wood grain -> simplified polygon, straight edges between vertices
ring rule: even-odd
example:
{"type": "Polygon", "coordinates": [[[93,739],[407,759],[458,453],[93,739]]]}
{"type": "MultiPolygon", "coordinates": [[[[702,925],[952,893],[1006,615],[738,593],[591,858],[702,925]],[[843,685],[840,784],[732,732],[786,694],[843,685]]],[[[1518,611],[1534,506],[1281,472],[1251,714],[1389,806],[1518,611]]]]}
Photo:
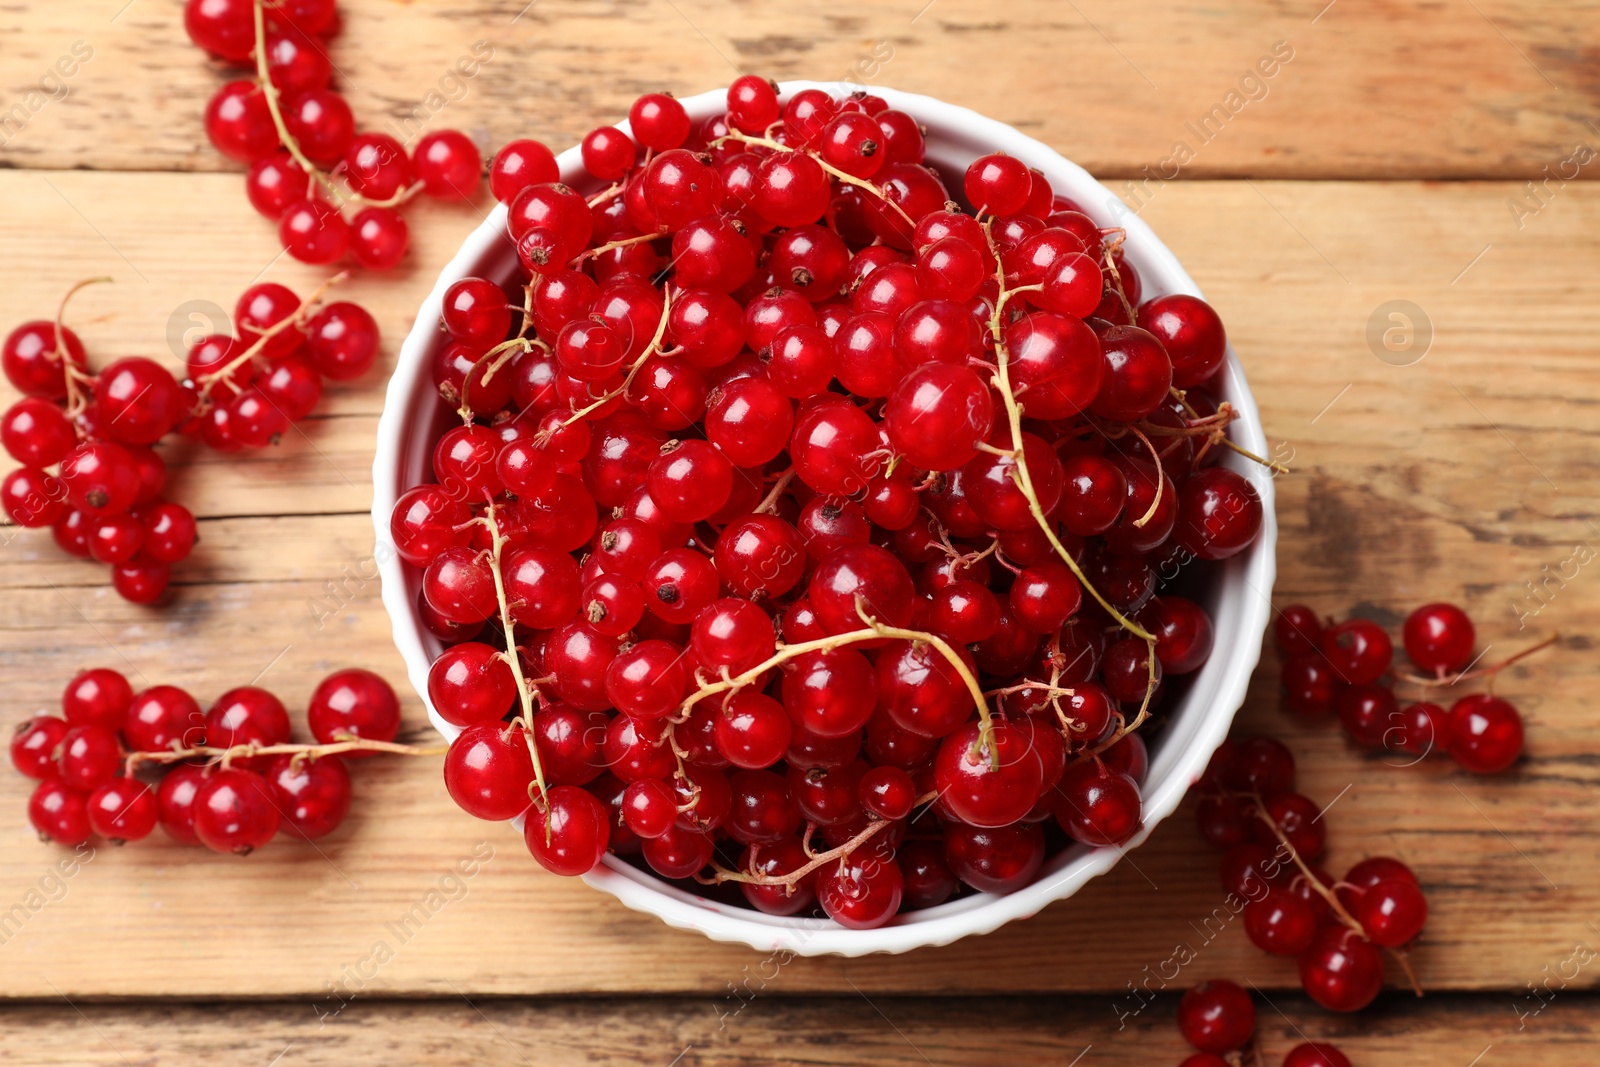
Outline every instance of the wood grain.
{"type": "MultiPolygon", "coordinates": [[[[1173,996],[1158,999],[1120,1030],[1116,1019],[1091,1002],[1060,998],[894,998],[862,995],[796,1000],[765,992],[725,1005],[711,998],[605,999],[520,1002],[453,996],[425,1003],[353,1000],[336,1016],[304,1002],[191,1006],[139,1006],[51,1003],[18,1005],[0,1011],[0,1059],[46,1067],[111,1067],[203,1063],[227,1067],[256,1067],[273,1062],[348,1067],[397,1063],[427,1067],[569,1064],[674,1064],[680,1067],[733,1067],[753,1063],[911,1067],[952,1063],[982,1067],[1031,1063],[1139,1065],[1177,1062],[1191,1052],[1178,1034],[1173,996]]],[[[1258,998],[1257,1046],[1263,1063],[1276,1064],[1289,1049],[1307,1040],[1332,1042],[1361,1067],[1460,1067],[1473,1061],[1551,1067],[1587,1062],[1600,1030],[1600,1007],[1592,995],[1563,992],[1520,1031],[1507,995],[1382,1001],[1355,1019],[1331,1017],[1297,995],[1258,998]]]]}
{"type": "MultiPolygon", "coordinates": [[[[832,0],[796,5],[707,0],[690,5],[601,0],[506,0],[468,5],[351,0],[343,5],[346,31],[330,48],[339,83],[364,126],[408,133],[429,125],[463,127],[489,147],[530,134],[564,148],[592,127],[617,121],[637,94],[665,88],[684,95],[727,83],[737,70],[784,78],[850,81],[945,96],[1033,133],[1100,175],[1135,179],[1163,170],[1189,177],[1536,177],[1568,160],[1579,143],[1595,144],[1597,3],[1537,4],[1485,0],[1462,6],[1415,0],[1375,4],[1255,0],[1145,4],[899,0],[871,6],[832,0]],[[1269,79],[1247,80],[1280,41],[1294,57],[1269,79]]],[[[206,101],[230,74],[188,45],[175,3],[72,3],[8,6],[0,15],[0,111],[18,116],[0,130],[0,159],[12,166],[141,170],[233,170],[206,142],[201,121],[206,101]]]]}
{"type": "MultiPolygon", "coordinates": [[[[1600,601],[1591,567],[1565,583],[1520,633],[1515,601],[1595,535],[1593,444],[1600,375],[1592,354],[1600,313],[1584,293],[1600,254],[1600,191],[1572,186],[1520,231],[1504,208],[1511,183],[1179,183],[1161,189],[1143,212],[1220,308],[1261,404],[1268,436],[1291,451],[1296,474],[1279,479],[1280,576],[1275,603],[1304,600],[1329,613],[1358,609],[1392,624],[1423,599],[1456,598],[1473,612],[1493,658],[1556,630],[1562,645],[1509,673],[1499,688],[1530,715],[1529,759],[1509,776],[1477,780],[1436,762],[1401,770],[1347,750],[1332,725],[1296,723],[1277,711],[1271,654],[1256,679],[1240,727],[1284,737],[1301,761],[1303,791],[1328,804],[1333,870],[1376,851],[1397,854],[1419,870],[1435,910],[1415,962],[1428,989],[1519,989],[1599,935],[1593,799],[1600,758],[1589,699],[1600,671],[1592,652],[1600,601]],[[1397,297],[1420,304],[1433,324],[1432,348],[1408,367],[1377,359],[1366,336],[1374,308],[1397,297]]],[[[580,885],[540,874],[510,830],[474,822],[449,803],[433,763],[394,760],[360,767],[356,815],[319,850],[279,843],[238,862],[155,842],[100,851],[1,945],[0,997],[257,996],[316,998],[355,973],[362,996],[630,992],[724,997],[762,957],[670,930],[580,885]],[[375,946],[481,842],[495,855],[379,966],[375,946]]],[[[16,530],[0,551],[0,716],[11,722],[51,704],[73,669],[107,662],[143,681],[183,683],[205,699],[257,675],[299,709],[322,673],[355,664],[403,679],[374,582],[356,579],[371,549],[367,472],[383,381],[380,376],[339,390],[300,438],[246,462],[203,461],[186,468],[178,494],[205,514],[202,544],[165,610],[127,606],[106,587],[103,567],[62,558],[45,533],[16,530]],[[340,609],[319,620],[317,608],[332,581],[340,609]]],[[[0,237],[32,266],[0,288],[0,323],[47,313],[70,281],[117,268],[117,250],[145,273],[83,294],[74,313],[95,360],[136,351],[163,356],[169,310],[196,296],[224,305],[272,258],[276,243],[224,175],[0,174],[0,237]],[[203,232],[163,224],[187,210],[209,220],[203,232]],[[95,224],[78,217],[46,177],[95,224]]],[[[1113,1018],[1116,995],[1189,942],[1220,900],[1211,854],[1181,811],[1112,874],[1035,918],[942,950],[854,961],[797,959],[781,969],[783,993],[1080,993],[1113,1018]]],[[[31,841],[24,818],[25,782],[7,773],[0,787],[0,912],[28,899],[63,853],[31,841]]],[[[1202,949],[1200,967],[1275,989],[1294,985],[1292,966],[1256,952],[1235,925],[1202,949]]],[[[351,286],[381,316],[391,354],[432,276],[419,268],[396,279],[351,286]]],[[[425,261],[438,263],[474,220],[470,208],[413,214],[425,261]]],[[[266,274],[306,288],[306,270],[278,262],[266,274]]],[[[418,703],[406,698],[409,734],[427,735],[418,703]]]]}

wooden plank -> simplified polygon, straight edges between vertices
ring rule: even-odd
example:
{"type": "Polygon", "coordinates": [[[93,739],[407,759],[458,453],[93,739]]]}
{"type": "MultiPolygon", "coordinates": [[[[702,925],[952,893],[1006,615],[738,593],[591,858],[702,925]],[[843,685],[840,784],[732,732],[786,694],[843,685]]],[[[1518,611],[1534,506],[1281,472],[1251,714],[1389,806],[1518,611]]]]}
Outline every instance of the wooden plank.
{"type": "MultiPolygon", "coordinates": [[[[1187,177],[1540,177],[1594,141],[1592,55],[1578,44],[1596,35],[1597,4],[1485,0],[1458,11],[1420,0],[1379,5],[1271,2],[1145,4],[1018,2],[999,10],[982,0],[899,0],[869,8],[839,0],[792,6],[709,0],[689,6],[579,2],[469,6],[352,0],[342,5],[346,30],[330,49],[339,82],[364,125],[408,134],[430,125],[466,128],[490,147],[527,134],[564,148],[596,125],[614,122],[643,91],[700,92],[747,70],[782,78],[838,79],[930,93],[1014,123],[1100,174],[1127,177],[1162,171],[1187,177]],[[1263,60],[1272,77],[1251,79],[1263,60]]],[[[227,73],[189,45],[176,6],[73,3],[13,6],[0,15],[1,111],[11,113],[0,157],[14,167],[233,170],[204,139],[201,114],[227,73]]]]}
{"type": "MultiPolygon", "coordinates": [[[[794,1000],[766,989],[725,1006],[713,996],[641,1000],[477,1001],[457,997],[424,1003],[353,1000],[338,1015],[325,1018],[304,1002],[192,1006],[64,1004],[60,1001],[12,1006],[0,1013],[0,1058],[47,1067],[120,1067],[135,1062],[151,1067],[202,1062],[223,1067],[259,1067],[278,1058],[307,1067],[361,1067],[399,1062],[418,1067],[477,1067],[482,1064],[676,1064],[682,1067],[731,1067],[755,1062],[902,1067],[957,1063],[981,1067],[1043,1062],[1140,1065],[1177,1062],[1191,1052],[1176,1030],[1174,996],[1162,997],[1121,1030],[1115,1017],[1094,999],[964,997],[957,999],[858,997],[794,1000]]],[[[1259,1062],[1276,1065],[1290,1048],[1306,1040],[1332,1042],[1361,1067],[1458,1067],[1473,1061],[1542,1067],[1586,1062],[1600,1036],[1600,1009],[1592,994],[1564,992],[1520,1033],[1506,995],[1383,1001],[1357,1018],[1334,1018],[1297,996],[1257,997],[1259,1062]]]]}
{"type": "MultiPolygon", "coordinates": [[[[1598,757],[1587,700],[1600,672],[1591,650],[1600,601],[1587,569],[1554,591],[1523,633],[1513,604],[1594,535],[1593,406],[1600,397],[1591,344],[1600,316],[1581,289],[1600,257],[1600,193],[1572,187],[1519,232],[1504,206],[1511,184],[1188,183],[1163,189],[1143,211],[1220,308],[1260,399],[1269,436],[1290,446],[1297,473],[1280,480],[1280,603],[1302,598],[1331,613],[1354,606],[1387,619],[1427,598],[1460,599],[1497,656],[1554,629],[1566,634],[1561,647],[1512,671],[1500,688],[1531,715],[1529,759],[1511,776],[1477,780],[1434,763],[1403,771],[1349,752],[1330,726],[1292,722],[1277,711],[1271,665],[1258,676],[1241,725],[1285,737],[1300,759],[1305,792],[1329,802],[1333,869],[1376,851],[1400,855],[1419,870],[1434,912],[1416,964],[1430,990],[1518,988],[1567,958],[1600,908],[1592,812],[1598,757]],[[1436,335],[1425,358],[1404,367],[1375,358],[1366,334],[1375,307],[1402,296],[1425,308],[1436,335]]],[[[362,996],[726,990],[762,958],[667,929],[582,887],[538,873],[510,831],[475,823],[450,805],[433,764],[394,760],[360,768],[357,814],[321,851],[279,844],[237,863],[160,842],[100,851],[8,940],[0,996],[316,996],[360,968],[362,996]],[[374,946],[481,841],[495,850],[465,891],[374,969],[374,946]]],[[[205,699],[271,665],[264,679],[297,708],[326,670],[360,664],[402,679],[374,584],[357,585],[349,606],[319,628],[309,606],[368,551],[365,483],[306,491],[312,469],[287,445],[282,456],[197,472],[183,495],[216,517],[173,605],[159,612],[120,603],[92,565],[56,559],[46,535],[22,531],[1,551],[0,714],[10,722],[52,702],[73,669],[120,660],[145,679],[190,685],[205,699]]],[[[1220,901],[1211,854],[1180,813],[1114,873],[1032,920],[941,950],[855,961],[795,960],[782,969],[784,992],[1115,992],[1171,956],[1220,901]]],[[[156,351],[167,310],[197,291],[228,301],[255,268],[220,250],[270,252],[271,238],[241,204],[227,208],[225,176],[50,175],[88,212],[121,199],[141,210],[95,217],[108,237],[139,264],[168,249],[148,287],[107,287],[85,332],[95,352],[156,351]],[[175,234],[151,221],[184,205],[214,211],[208,230],[175,234]]],[[[6,323],[48,307],[71,279],[101,272],[112,254],[82,221],[0,295],[6,323]]],[[[28,838],[21,779],[0,774],[0,907],[24,901],[62,854],[28,838]]],[[[374,378],[336,399],[337,416],[314,428],[365,470],[382,383],[374,378]]],[[[1294,985],[1292,967],[1254,951],[1235,926],[1204,948],[1204,968],[1277,988],[1294,985]]],[[[0,174],[0,214],[8,239],[54,208],[38,173],[0,174]]],[[[415,305],[426,276],[371,290],[386,329],[415,305]]],[[[469,219],[423,210],[418,231],[438,246],[469,219]]],[[[410,734],[427,732],[415,699],[406,701],[410,734]]]]}

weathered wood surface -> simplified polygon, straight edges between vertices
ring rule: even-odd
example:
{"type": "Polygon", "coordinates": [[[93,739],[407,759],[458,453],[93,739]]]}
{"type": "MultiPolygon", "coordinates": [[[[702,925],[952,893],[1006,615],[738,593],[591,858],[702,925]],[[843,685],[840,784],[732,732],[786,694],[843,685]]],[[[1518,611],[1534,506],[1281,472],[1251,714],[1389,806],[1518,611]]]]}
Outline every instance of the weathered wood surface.
{"type": "MultiPolygon", "coordinates": [[[[719,0],[661,4],[626,0],[503,0],[470,5],[351,0],[343,5],[346,31],[330,48],[339,81],[363,124],[408,134],[430,125],[466,128],[489,146],[528,134],[565,147],[596,125],[617,121],[636,94],[665,88],[685,95],[727,83],[735,72],[883,85],[945,97],[1026,129],[1097,173],[1124,178],[1152,172],[1198,177],[1543,177],[1546,168],[1587,176],[1594,162],[1572,160],[1578,144],[1597,145],[1595,51],[1600,9],[1593,0],[1565,3],[1310,0],[1153,3],[951,0],[897,0],[871,5],[834,0],[800,4],[719,0]]],[[[205,103],[229,74],[188,45],[174,0],[9,5],[0,17],[0,160],[18,167],[230,170],[205,140],[201,119],[205,103]]]]}
{"type": "MultiPolygon", "coordinates": [[[[786,999],[778,989],[787,979],[781,971],[772,986],[741,1001],[695,998],[499,1001],[453,994],[423,1003],[356,999],[343,1008],[301,1001],[195,1006],[64,1004],[18,1004],[0,1012],[0,1061],[47,1067],[161,1067],[202,1063],[219,1067],[258,1067],[272,1063],[348,1067],[401,1063],[423,1067],[668,1064],[684,1067],[739,1067],[752,1063],[900,1067],[946,1064],[995,1067],[1029,1064],[1128,1065],[1175,1064],[1189,1054],[1174,1023],[1175,997],[1158,999],[1120,1030],[1117,1018],[1094,998],[898,998],[850,992],[836,998],[786,999]]],[[[1462,1067],[1467,1064],[1557,1067],[1592,1062],[1600,1015],[1594,996],[1568,992],[1547,998],[1545,1010],[1520,1027],[1509,996],[1439,996],[1426,1001],[1386,1000],[1353,1019],[1332,1018],[1300,996],[1279,993],[1258,1003],[1258,1048],[1263,1064],[1277,1065],[1288,1050],[1307,1040],[1333,1042],[1361,1067],[1462,1067]]]]}
{"type": "MultiPolygon", "coordinates": [[[[1600,533],[1593,526],[1597,308],[1584,294],[1600,256],[1600,192],[1572,187],[1519,231],[1504,208],[1511,184],[1211,182],[1165,186],[1143,212],[1219,306],[1258,397],[1269,437],[1293,452],[1294,475],[1279,479],[1280,573],[1275,602],[1303,599],[1330,613],[1356,605],[1387,619],[1430,597],[1462,600],[1499,656],[1554,630],[1563,643],[1503,678],[1500,690],[1530,713],[1529,760],[1510,776],[1477,780],[1436,763],[1402,770],[1353,754],[1330,726],[1295,723],[1277,711],[1273,659],[1259,672],[1241,726],[1285,737],[1302,761],[1304,790],[1328,802],[1333,869],[1376,851],[1400,855],[1419,870],[1435,911],[1416,963],[1428,989],[1518,990],[1599,937],[1600,888],[1595,877],[1594,639],[1600,603],[1590,566],[1529,600],[1527,591],[1600,533]],[[1366,337],[1373,309],[1397,297],[1424,307],[1435,334],[1424,359],[1404,367],[1376,358],[1366,337]]],[[[0,994],[9,997],[268,996],[313,999],[354,973],[364,996],[615,992],[721,996],[762,958],[667,928],[579,885],[541,874],[510,830],[476,823],[453,807],[431,762],[390,760],[360,768],[356,814],[318,850],[279,843],[238,862],[159,841],[100,851],[1,945],[0,994]],[[376,944],[482,841],[495,856],[380,967],[376,944]]],[[[98,566],[64,558],[43,532],[14,530],[0,552],[0,713],[8,723],[50,704],[73,669],[108,662],[144,680],[189,685],[204,699],[256,675],[299,708],[323,672],[354,664],[403,678],[370,570],[369,465],[383,372],[334,392],[303,435],[243,462],[204,456],[184,469],[178,495],[202,513],[203,544],[179,572],[175,601],[159,612],[120,602],[98,566]]],[[[0,241],[15,256],[0,295],[0,323],[47,313],[70,281],[110,270],[119,281],[81,294],[71,316],[97,360],[137,351],[163,357],[170,310],[196,297],[226,305],[274,257],[274,239],[224,175],[0,174],[0,241]],[[173,224],[185,214],[207,220],[204,229],[173,224]]],[[[1091,992],[1106,998],[1170,957],[1221,901],[1211,855],[1181,812],[1112,874],[1033,919],[946,949],[855,961],[797,960],[783,967],[780,992],[952,993],[1091,992]]],[[[24,902],[62,853],[30,839],[23,780],[0,774],[0,907],[24,902]]],[[[349,291],[380,315],[391,356],[432,276],[420,266],[396,279],[355,281],[349,291]]],[[[1202,952],[1204,969],[1275,989],[1294,985],[1292,967],[1255,951],[1235,925],[1202,952]]],[[[439,263],[475,220],[471,208],[415,212],[419,262],[439,263]]],[[[266,274],[306,290],[313,273],[280,260],[266,274]]],[[[408,730],[427,735],[418,703],[407,697],[408,730]]]]}

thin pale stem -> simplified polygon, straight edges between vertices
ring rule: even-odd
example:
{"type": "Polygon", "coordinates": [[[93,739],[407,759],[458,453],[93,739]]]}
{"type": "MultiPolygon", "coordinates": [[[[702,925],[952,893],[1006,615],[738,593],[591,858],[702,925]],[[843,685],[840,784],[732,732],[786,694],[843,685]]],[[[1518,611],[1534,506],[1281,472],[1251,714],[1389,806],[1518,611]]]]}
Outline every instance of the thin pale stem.
{"type": "Polygon", "coordinates": [[[329,177],[305,156],[296,139],[288,129],[282,113],[277,87],[271,81],[267,57],[264,0],[254,0],[253,9],[255,41],[254,51],[258,85],[263,94],[280,142],[309,177],[323,187],[333,202],[340,200],[339,192],[329,177]]]}
{"type": "MultiPolygon", "coordinates": [[[[559,425],[565,427],[580,421],[616,398],[624,396],[642,368],[649,359],[660,352],[669,320],[673,294],[669,288],[664,294],[663,310],[655,333],[651,341],[632,364],[621,385],[603,395],[584,407],[575,411],[559,425]]],[[[548,440],[548,430],[543,439],[548,440]]]]}
{"type": "Polygon", "coordinates": [[[760,503],[753,509],[753,513],[768,513],[773,511],[785,491],[797,475],[795,468],[791,467],[778,476],[772,487],[760,503]]]}
{"type": "Polygon", "coordinates": [[[410,756],[435,756],[444,754],[449,746],[419,746],[348,736],[344,740],[322,744],[283,743],[267,745],[251,742],[227,747],[204,745],[150,752],[131,752],[126,758],[126,768],[130,774],[139,764],[150,763],[165,764],[206,757],[222,762],[259,756],[290,754],[314,760],[321,757],[359,751],[385,753],[410,756]]]}
{"type": "Polygon", "coordinates": [[[1557,643],[1560,635],[1556,633],[1500,662],[1460,673],[1453,676],[1438,676],[1430,678],[1405,672],[1397,672],[1395,679],[1427,688],[1437,687],[1448,688],[1460,683],[1483,677],[1493,678],[1505,669],[1524,659],[1557,643]]]}
{"type": "Polygon", "coordinates": [[[736,691],[750,685],[767,672],[805,654],[886,638],[906,640],[931,645],[952,665],[973,697],[980,717],[983,737],[986,742],[991,735],[992,720],[984,694],[976,678],[953,648],[943,638],[931,633],[885,625],[866,617],[858,602],[858,613],[862,613],[867,623],[862,629],[797,643],[778,646],[773,655],[759,664],[739,674],[703,684],[685,698],[679,706],[678,716],[685,715],[697,702],[720,693],[736,691]]]}
{"type": "Polygon", "coordinates": [[[1147,643],[1148,680],[1143,702],[1133,724],[1118,732],[1108,745],[1146,720],[1156,687],[1155,637],[1129,619],[1109,602],[1088,580],[1081,568],[1059,539],[1053,525],[1045,515],[1033,482],[1025,453],[1022,426],[1022,408],[1012,387],[1009,372],[1010,357],[1004,338],[1002,313],[1011,295],[1024,289],[1008,290],[1002,258],[994,247],[989,228],[985,223],[984,233],[996,260],[995,274],[998,290],[990,327],[995,349],[996,371],[993,382],[1000,393],[1006,410],[1014,452],[1014,465],[1010,473],[1029,504],[1030,513],[1058,556],[1069,568],[1083,586],[1121,627],[1147,643]]]}
{"type": "MultiPolygon", "coordinates": [[[[846,860],[854,851],[890,824],[887,820],[873,819],[868,825],[849,840],[834,848],[821,853],[810,854],[809,843],[812,829],[808,827],[805,843],[806,850],[812,857],[805,865],[785,875],[758,875],[743,871],[732,870],[715,863],[710,864],[714,872],[710,878],[695,877],[703,884],[717,884],[732,882],[792,889],[812,873],[831,862],[846,860]]],[[[930,803],[938,797],[937,792],[930,792],[917,798],[916,807],[930,803]]],[[[752,864],[757,857],[757,852],[752,850],[752,864]]]]}
{"type": "MultiPolygon", "coordinates": [[[[829,164],[813,152],[807,150],[803,153],[808,155],[828,174],[846,184],[862,188],[893,208],[913,230],[917,224],[899,203],[893,200],[876,184],[849,174],[829,164]]],[[[712,144],[712,148],[728,140],[765,147],[775,151],[792,152],[800,150],[767,137],[755,137],[736,131],[732,131],[712,144]]]]}
{"type": "Polygon", "coordinates": [[[68,416],[73,416],[82,410],[86,402],[79,391],[80,373],[71,360],[65,340],[64,316],[67,305],[72,296],[82,289],[94,284],[110,283],[114,280],[109,276],[98,276],[80,281],[70,287],[60,300],[54,324],[55,349],[50,356],[62,364],[68,395],[68,416]]]}
{"type": "Polygon", "coordinates": [[[502,559],[504,547],[508,540],[502,532],[495,515],[498,505],[491,503],[481,520],[491,537],[490,560],[501,624],[504,632],[507,651],[502,654],[512,672],[521,704],[521,717],[527,725],[526,732],[537,788],[541,799],[546,795],[546,788],[540,756],[532,740],[531,728],[536,712],[533,688],[525,677],[515,639],[515,622],[511,612],[504,579],[502,559]]]}
{"type": "MultiPolygon", "coordinates": [[[[1272,832],[1307,882],[1328,904],[1331,910],[1343,925],[1363,938],[1367,936],[1363,925],[1349,913],[1333,888],[1323,883],[1303,859],[1288,837],[1268,812],[1259,793],[1246,794],[1252,799],[1254,813],[1272,832]]],[[[1416,995],[1420,997],[1424,995],[1407,955],[1402,951],[1390,950],[1406,975],[1416,995]]]]}
{"type": "Polygon", "coordinates": [[[201,376],[197,379],[202,397],[208,397],[211,390],[217,382],[226,378],[239,368],[260,354],[272,338],[289,329],[304,326],[309,310],[319,302],[329,289],[350,277],[348,271],[342,271],[329,278],[316,288],[299,306],[294,313],[261,331],[256,340],[243,352],[219,369],[201,376]]]}

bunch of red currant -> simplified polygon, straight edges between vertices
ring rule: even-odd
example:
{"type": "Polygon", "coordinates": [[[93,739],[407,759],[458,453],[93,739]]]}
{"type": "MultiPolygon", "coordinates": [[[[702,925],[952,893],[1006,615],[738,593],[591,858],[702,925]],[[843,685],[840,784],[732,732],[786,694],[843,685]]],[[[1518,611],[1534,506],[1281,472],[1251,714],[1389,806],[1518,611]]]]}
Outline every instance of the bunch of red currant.
{"type": "Polygon", "coordinates": [[[307,709],[308,725],[318,745],[292,744],[289,715],[279,698],[259,687],[245,686],[226,691],[205,712],[187,691],[159,684],[135,694],[125,676],[110,668],[95,668],[78,674],[62,696],[62,717],[40,716],[19,725],[9,748],[14,767],[39,782],[29,802],[29,819],[42,838],[75,847],[96,834],[118,844],[147,837],[159,822],[175,840],[241,856],[265,844],[280,830],[303,839],[322,837],[341,824],[351,804],[351,780],[342,755],[355,758],[381,751],[423,755],[425,751],[392,743],[401,723],[398,701],[390,685],[370,671],[348,668],[321,681],[307,709]]]}
{"type": "MultiPolygon", "coordinates": [[[[1225,1057],[1228,1053],[1242,1053],[1249,1048],[1255,1057],[1244,1062],[1265,1063],[1253,1044],[1256,1032],[1256,1013],[1252,998],[1243,988],[1228,980],[1220,979],[1202,983],[1187,991],[1179,1002],[1177,1022],[1184,1039],[1199,1051],[1183,1060],[1179,1067],[1235,1067],[1235,1062],[1225,1057]]],[[[1350,1059],[1332,1044],[1305,1042],[1291,1049],[1282,1060],[1282,1067],[1352,1067],[1350,1059]]]]}
{"type": "MultiPolygon", "coordinates": [[[[987,154],[960,175],[969,215],[925,160],[922,127],[875,96],[804,90],[783,101],[774,84],[747,75],[728,89],[728,111],[697,125],[670,95],[644,95],[630,109],[631,135],[607,126],[583,139],[584,175],[564,185],[544,147],[519,140],[496,155],[489,172],[523,270],[514,301],[496,281],[467,277],[447,290],[434,381],[455,418],[433,450],[433,481],[405,492],[391,516],[395,547],[420,574],[419,616],[448,647],[433,665],[428,690],[437,713],[462,730],[445,760],[446,785],[463,809],[486,820],[526,815],[526,844],[546,868],[572,876],[592,869],[609,847],[669,879],[738,884],[748,905],[775,914],[823,913],[862,929],[971,889],[1004,893],[1030,882],[1052,849],[1125,842],[1141,827],[1142,725],[1176,679],[1200,668],[1214,644],[1208,613],[1188,595],[1155,596],[1157,566],[1224,559],[1247,548],[1262,526],[1261,501],[1247,479],[1217,464],[1234,410],[1212,394],[1226,352],[1223,326],[1208,304],[1181,294],[1147,299],[1120,242],[1015,158],[987,154]]],[[[1183,574],[1190,596],[1206,591],[1202,565],[1183,574]]]]}
{"type": "MultiPolygon", "coordinates": [[[[1335,712],[1349,737],[1364,748],[1410,754],[1419,759],[1440,748],[1460,766],[1478,774],[1493,774],[1512,766],[1523,751],[1524,731],[1521,715],[1511,703],[1490,693],[1468,695],[1456,701],[1449,710],[1426,699],[1401,707],[1384,677],[1390,672],[1393,655],[1392,640],[1378,623],[1359,618],[1323,624],[1311,607],[1295,603],[1281,610],[1275,622],[1275,638],[1284,661],[1281,680],[1288,709],[1312,718],[1335,712]]],[[[1396,680],[1423,687],[1450,687],[1470,678],[1490,677],[1528,654],[1553,642],[1554,637],[1501,663],[1468,671],[1474,661],[1475,633],[1472,621],[1458,606],[1432,602],[1413,611],[1404,622],[1403,643],[1408,657],[1423,675],[1398,674],[1396,680]]]]}
{"type": "Polygon", "coordinates": [[[409,243],[409,229],[398,208],[421,192],[445,201],[470,198],[481,180],[482,158],[474,143],[458,130],[425,133],[410,152],[392,136],[375,132],[357,134],[351,108],[330,85],[334,68],[326,52],[326,39],[340,28],[335,0],[188,0],[184,23],[194,44],[230,65],[254,65],[255,76],[225,83],[206,107],[205,129],[213,145],[223,154],[249,166],[245,189],[253,207],[277,224],[280,239],[289,254],[306,263],[333,264],[348,255],[362,266],[384,271],[402,260],[409,243]]]}
{"type": "Polygon", "coordinates": [[[171,565],[187,558],[196,540],[196,520],[186,507],[162,499],[167,467],[155,446],[171,432],[196,435],[221,452],[268,445],[312,410],[321,397],[324,377],[342,381],[365,372],[377,358],[378,330],[371,315],[354,303],[331,303],[316,313],[282,284],[262,283],[244,291],[234,313],[240,336],[212,335],[199,339],[188,352],[188,378],[180,382],[162,364],[144,357],[123,357],[90,374],[82,341],[61,319],[28,321],[10,332],[0,352],[5,376],[24,396],[0,417],[0,442],[22,465],[0,482],[0,504],[13,522],[25,527],[52,527],[56,542],[69,553],[111,565],[114,586],[126,600],[152,604],[168,586],[171,565]]]}
{"type": "Polygon", "coordinates": [[[1326,825],[1317,803],[1295,791],[1295,762],[1287,747],[1271,737],[1225,740],[1197,785],[1196,819],[1203,838],[1224,851],[1220,865],[1222,884],[1251,941],[1268,953],[1298,957],[1301,983],[1314,1000],[1333,1011],[1357,1011],[1370,1003],[1382,987],[1384,969],[1380,948],[1391,949],[1410,976],[1404,950],[1420,935],[1427,916],[1427,903],[1414,873],[1398,860],[1378,856],[1359,862],[1337,883],[1315,863],[1325,851],[1326,825]]]}

